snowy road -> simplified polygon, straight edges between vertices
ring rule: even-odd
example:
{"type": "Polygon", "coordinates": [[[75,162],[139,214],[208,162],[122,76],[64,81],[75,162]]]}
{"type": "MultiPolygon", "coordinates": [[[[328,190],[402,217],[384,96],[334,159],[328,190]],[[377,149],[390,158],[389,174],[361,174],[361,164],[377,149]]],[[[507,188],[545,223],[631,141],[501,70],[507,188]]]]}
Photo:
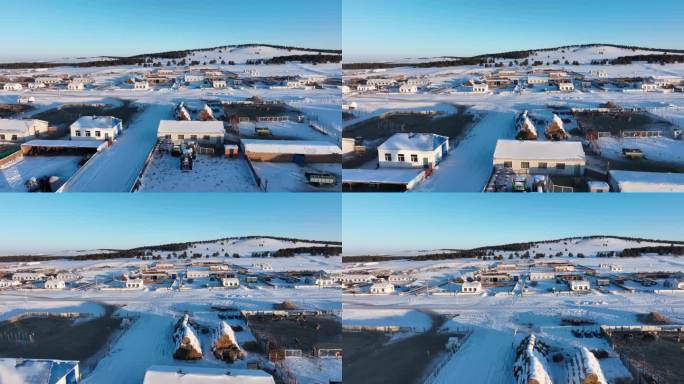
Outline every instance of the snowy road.
{"type": "Polygon", "coordinates": [[[449,155],[439,166],[431,178],[418,186],[414,191],[423,192],[482,192],[492,170],[492,159],[497,140],[509,138],[513,138],[514,132],[513,126],[514,113],[491,111],[481,120],[472,127],[465,138],[459,142],[449,155]]]}
{"type": "Polygon", "coordinates": [[[146,105],[144,111],[140,113],[119,138],[112,147],[94,157],[70,180],[64,190],[66,192],[129,192],[141,170],[148,155],[156,143],[157,127],[160,120],[171,118],[172,105],[146,105]]]}

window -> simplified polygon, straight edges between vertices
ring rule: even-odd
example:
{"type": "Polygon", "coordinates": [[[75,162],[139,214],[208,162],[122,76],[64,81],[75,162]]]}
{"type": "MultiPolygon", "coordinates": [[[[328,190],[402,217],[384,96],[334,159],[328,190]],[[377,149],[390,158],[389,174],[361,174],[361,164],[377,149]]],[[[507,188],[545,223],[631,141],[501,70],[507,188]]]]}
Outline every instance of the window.
{"type": "Polygon", "coordinates": [[[529,169],[530,167],[530,163],[528,162],[521,162],[521,168],[524,169],[529,169]]]}
{"type": "Polygon", "coordinates": [[[206,140],[210,140],[210,136],[206,135],[202,137],[204,138],[202,139],[206,140]]]}
{"type": "Polygon", "coordinates": [[[391,162],[392,160],[392,155],[390,153],[386,153],[385,156],[385,161],[391,162]]]}
{"type": "Polygon", "coordinates": [[[85,130],[85,135],[86,137],[90,137],[91,136],[91,132],[87,130],[86,132],[85,130]]]}
{"type": "Polygon", "coordinates": [[[538,168],[541,169],[547,169],[548,165],[546,162],[539,162],[538,164],[538,168]]]}
{"type": "Polygon", "coordinates": [[[172,135],[168,134],[166,136],[165,134],[165,139],[172,139],[172,135]]]}
{"type": "Polygon", "coordinates": [[[77,130],[76,132],[75,130],[75,136],[81,136],[81,132],[77,130]]]}
{"type": "Polygon", "coordinates": [[[512,162],[510,161],[505,161],[504,163],[504,167],[507,168],[512,168],[512,162]]]}
{"type": "Polygon", "coordinates": [[[100,137],[101,135],[101,131],[95,131],[95,137],[100,137]]]}
{"type": "Polygon", "coordinates": [[[403,154],[398,154],[398,161],[400,162],[404,162],[405,160],[405,155],[403,154]]]}
{"type": "Polygon", "coordinates": [[[418,155],[414,154],[412,154],[411,157],[411,162],[418,162],[418,155]]]}
{"type": "Polygon", "coordinates": [[[18,136],[16,135],[12,135],[11,141],[12,140],[17,140],[18,138],[18,136]]]}
{"type": "Polygon", "coordinates": [[[4,134],[0,134],[0,140],[5,140],[5,135],[4,134]]]}
{"type": "Polygon", "coordinates": [[[196,140],[197,139],[197,135],[191,135],[191,140],[196,140]]]}
{"type": "Polygon", "coordinates": [[[180,134],[178,136],[179,141],[180,140],[184,140],[184,135],[180,134]]]}
{"type": "Polygon", "coordinates": [[[563,163],[557,163],[556,165],[556,169],[560,170],[564,170],[565,168],[565,164],[563,163]]]}

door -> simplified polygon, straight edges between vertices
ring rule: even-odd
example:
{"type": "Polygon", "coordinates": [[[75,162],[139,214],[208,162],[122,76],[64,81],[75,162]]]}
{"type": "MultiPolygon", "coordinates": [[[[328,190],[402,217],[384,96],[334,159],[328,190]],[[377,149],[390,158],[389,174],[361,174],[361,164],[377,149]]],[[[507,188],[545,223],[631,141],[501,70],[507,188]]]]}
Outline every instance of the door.
{"type": "Polygon", "coordinates": [[[430,164],[429,159],[426,157],[424,157],[423,160],[423,167],[425,168],[429,168],[430,164]]]}

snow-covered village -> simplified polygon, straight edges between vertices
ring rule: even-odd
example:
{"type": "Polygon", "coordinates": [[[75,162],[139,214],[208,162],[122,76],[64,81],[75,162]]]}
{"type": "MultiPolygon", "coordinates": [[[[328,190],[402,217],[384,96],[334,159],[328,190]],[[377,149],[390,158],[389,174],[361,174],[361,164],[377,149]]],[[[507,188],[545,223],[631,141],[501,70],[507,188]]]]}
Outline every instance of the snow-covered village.
{"type": "MultiPolygon", "coordinates": [[[[115,197],[116,203],[148,212],[136,216],[136,220],[162,228],[168,233],[181,233],[173,243],[146,243],[123,249],[123,240],[115,241],[117,248],[111,249],[112,239],[92,241],[103,233],[137,239],[138,224],[130,224],[116,230],[103,230],[107,223],[124,224],[113,219],[99,219],[89,230],[71,215],[60,224],[68,231],[81,233],[73,237],[71,250],[51,250],[53,235],[46,235],[43,241],[13,247],[17,242],[2,242],[0,265],[0,380],[3,384],[46,383],[133,383],[156,384],[179,383],[250,383],[261,384],[290,383],[342,383],[341,309],[339,277],[341,245],[338,228],[314,217],[307,217],[333,236],[320,238],[312,230],[311,238],[268,235],[230,235],[244,232],[248,228],[273,228],[279,225],[227,225],[238,229],[212,241],[216,228],[198,221],[192,231],[185,228],[187,220],[200,220],[207,212],[188,198],[179,200],[196,211],[171,220],[163,215],[163,204],[153,198],[139,206],[115,197]],[[84,248],[90,244],[99,244],[98,248],[84,248]]],[[[283,208],[272,214],[291,214],[311,202],[289,200],[290,208],[283,208]]],[[[54,210],[80,210],[69,203],[51,203],[54,210]]],[[[230,211],[236,219],[245,220],[255,212],[246,209],[242,212],[230,211]]],[[[335,203],[318,212],[337,217],[335,203]]],[[[153,231],[142,237],[151,241],[161,235],[153,231]]],[[[220,193],[203,200],[220,201],[220,193]]]]}
{"type": "MultiPolygon", "coordinates": [[[[51,47],[31,46],[18,36],[18,54],[6,47],[0,61],[0,192],[328,192],[341,190],[341,60],[339,15],[328,14],[334,5],[310,6],[311,1],[301,1],[285,9],[269,29],[287,28],[293,14],[309,14],[312,25],[327,24],[310,45],[270,44],[277,32],[238,30],[238,25],[209,24],[195,13],[211,13],[202,5],[187,19],[171,5],[163,12],[172,20],[179,19],[195,32],[176,37],[163,20],[131,26],[141,34],[139,44],[125,43],[93,46],[80,41],[60,51],[51,47]]],[[[256,24],[269,19],[254,3],[241,18],[256,24]]],[[[108,25],[93,29],[93,40],[114,39],[107,32],[121,35],[108,25]]],[[[143,11],[140,7],[156,8],[152,1],[120,5],[128,14],[143,11]]],[[[83,10],[83,17],[75,16],[77,25],[92,23],[105,15],[84,16],[97,10],[83,10]]],[[[45,1],[45,13],[58,2],[45,1]]],[[[231,8],[229,3],[214,8],[231,8]]]]}
{"type": "Polygon", "coordinates": [[[684,246],[681,230],[646,229],[638,222],[674,219],[682,214],[681,205],[668,213],[670,204],[682,201],[679,197],[652,204],[640,197],[608,203],[606,199],[580,206],[556,199],[520,201],[517,197],[482,200],[466,194],[442,200],[433,194],[417,194],[398,200],[345,197],[345,204],[356,208],[344,209],[343,236],[343,307],[344,379],[356,383],[457,383],[681,383],[684,322],[684,246]],[[560,229],[552,219],[531,212],[554,209],[565,218],[560,229]],[[640,204],[644,212],[619,213],[621,205],[640,204]],[[374,225],[387,229],[371,239],[362,234],[374,225]],[[412,230],[393,225],[412,217],[412,230]],[[423,217],[415,212],[434,209],[440,213],[423,217]],[[589,222],[594,214],[597,218],[612,217],[599,224],[589,222]]]}
{"type": "Polygon", "coordinates": [[[655,14],[679,14],[681,5],[661,0],[639,14],[643,2],[629,1],[635,5],[624,9],[612,1],[605,2],[605,13],[585,2],[552,7],[537,0],[531,0],[518,7],[495,0],[486,0],[479,4],[419,4],[407,1],[388,11],[379,0],[367,6],[351,0],[346,15],[383,13],[383,19],[367,26],[362,19],[350,17],[343,20],[344,41],[342,126],[343,192],[684,192],[684,140],[684,50],[672,37],[679,34],[676,18],[655,18],[655,14]],[[626,32],[633,23],[653,26],[652,33],[646,35],[626,32]],[[594,24],[578,33],[576,26],[585,23],[594,24]],[[621,17],[610,18],[614,11],[621,17]]]}

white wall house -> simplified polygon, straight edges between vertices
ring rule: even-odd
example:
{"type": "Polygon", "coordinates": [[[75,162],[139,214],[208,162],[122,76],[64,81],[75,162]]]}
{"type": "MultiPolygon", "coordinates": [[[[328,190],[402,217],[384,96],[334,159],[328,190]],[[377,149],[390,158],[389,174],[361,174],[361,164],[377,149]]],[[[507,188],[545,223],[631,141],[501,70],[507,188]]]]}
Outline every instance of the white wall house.
{"type": "Polygon", "coordinates": [[[66,285],[64,281],[59,279],[48,279],[44,284],[44,289],[59,290],[63,289],[67,286],[66,285]]]}
{"type": "Polygon", "coordinates": [[[41,120],[24,120],[0,119],[0,141],[23,141],[37,137],[48,132],[48,122],[41,120]]]}
{"type": "Polygon", "coordinates": [[[204,74],[198,73],[186,73],[184,76],[184,82],[188,83],[203,82],[205,78],[204,74]]]}
{"type": "Polygon", "coordinates": [[[326,287],[333,287],[335,286],[335,282],[333,278],[327,277],[317,277],[310,280],[311,284],[315,285],[315,286],[323,288],[326,287]]]}
{"type": "Polygon", "coordinates": [[[527,83],[531,85],[548,84],[549,81],[549,77],[544,75],[531,75],[527,77],[527,83]]]}
{"type": "Polygon", "coordinates": [[[222,286],[225,287],[232,288],[236,288],[240,286],[240,282],[238,278],[222,278],[221,281],[222,286]]]}
{"type": "Polygon", "coordinates": [[[213,80],[212,83],[212,87],[215,89],[223,89],[227,88],[227,82],[224,80],[213,80]]]}
{"type": "Polygon", "coordinates": [[[28,83],[28,88],[31,89],[41,89],[46,87],[46,85],[45,83],[37,82],[31,82],[33,83],[28,83]]]}
{"type": "Polygon", "coordinates": [[[144,283],[142,279],[128,279],[127,281],[126,279],[125,287],[129,289],[141,289],[144,287],[144,283]]]}
{"type": "Polygon", "coordinates": [[[419,168],[436,166],[447,155],[449,142],[447,137],[435,134],[425,133],[396,133],[378,147],[378,159],[380,167],[389,168],[419,168]]]}
{"type": "Polygon", "coordinates": [[[207,269],[188,269],[186,272],[186,278],[191,279],[204,278],[208,278],[211,272],[207,269]]]}
{"type": "Polygon", "coordinates": [[[355,150],[355,139],[351,138],[343,138],[342,141],[342,153],[345,154],[353,153],[355,150]]]}
{"type": "Polygon", "coordinates": [[[493,157],[493,165],[511,169],[517,173],[542,174],[569,175],[579,176],[583,174],[586,161],[584,150],[580,142],[529,141],[507,140],[498,140],[493,157]]]}
{"type": "Polygon", "coordinates": [[[65,281],[76,281],[80,279],[82,277],[78,275],[79,274],[68,272],[61,272],[63,273],[58,273],[56,276],[57,279],[65,281]]]}
{"type": "Polygon", "coordinates": [[[476,83],[471,86],[471,92],[476,93],[487,93],[489,90],[488,84],[486,83],[476,83]]]}
{"type": "Polygon", "coordinates": [[[556,277],[556,273],[554,271],[550,270],[534,270],[529,272],[529,280],[532,281],[537,281],[550,280],[555,278],[556,277]]]}
{"type": "Polygon", "coordinates": [[[357,86],[357,91],[360,92],[371,92],[376,90],[377,89],[376,86],[372,85],[363,85],[363,84],[357,86]]]}
{"type": "Polygon", "coordinates": [[[593,70],[589,72],[592,75],[599,78],[607,78],[608,76],[608,72],[603,70],[593,70]]]}
{"type": "Polygon", "coordinates": [[[657,84],[653,83],[642,82],[640,86],[640,87],[643,91],[648,92],[657,91],[659,87],[657,84]]]}
{"type": "Polygon", "coordinates": [[[12,275],[12,280],[21,282],[32,281],[36,281],[41,280],[45,278],[45,276],[43,273],[29,272],[17,272],[12,275]]]}
{"type": "Polygon", "coordinates": [[[80,82],[74,82],[72,81],[67,84],[67,89],[71,91],[80,91],[85,90],[85,84],[80,82]]]}
{"type": "Polygon", "coordinates": [[[70,126],[71,136],[72,140],[106,140],[113,139],[119,135],[123,128],[122,120],[111,116],[84,116],[80,118],[70,126]]]}
{"type": "Polygon", "coordinates": [[[4,91],[21,91],[23,88],[23,86],[19,83],[5,83],[3,87],[4,91]]]}
{"type": "Polygon", "coordinates": [[[133,84],[133,89],[138,90],[146,90],[150,89],[150,86],[148,81],[135,81],[133,84]]]}
{"type": "Polygon", "coordinates": [[[269,263],[253,263],[252,266],[253,270],[254,269],[265,271],[273,271],[273,268],[271,264],[269,263]]]}
{"type": "Polygon", "coordinates": [[[684,82],[684,78],[683,78],[679,76],[653,76],[652,81],[657,85],[661,87],[672,85],[676,85],[680,84],[684,82]]]}
{"type": "Polygon", "coordinates": [[[414,281],[414,280],[410,275],[402,274],[393,274],[395,275],[390,275],[387,280],[391,283],[395,285],[405,285],[410,283],[414,281]]]}
{"type": "Polygon", "coordinates": [[[171,140],[175,143],[181,143],[190,140],[212,144],[223,144],[225,133],[222,121],[184,121],[162,120],[159,124],[157,135],[159,139],[167,139],[171,140]]]}
{"type": "Polygon", "coordinates": [[[381,79],[369,79],[366,81],[366,85],[377,87],[386,87],[395,84],[395,81],[392,79],[379,78],[381,79]]]}
{"type": "Polygon", "coordinates": [[[590,285],[589,281],[585,280],[571,280],[569,283],[570,290],[573,291],[589,291],[590,289],[590,285]]]}
{"type": "Polygon", "coordinates": [[[366,274],[342,274],[338,279],[338,281],[344,284],[357,284],[370,283],[376,278],[372,275],[366,274]]]}
{"type": "Polygon", "coordinates": [[[19,283],[18,281],[12,280],[11,280],[4,279],[0,280],[0,289],[4,288],[8,288],[13,287],[18,285],[19,283]]]}
{"type": "Polygon", "coordinates": [[[36,77],[34,81],[37,83],[40,83],[48,85],[52,85],[61,83],[63,81],[62,78],[56,77],[36,77]]]}
{"type": "Polygon", "coordinates": [[[371,285],[369,291],[372,294],[388,294],[392,293],[396,290],[395,289],[394,285],[388,282],[379,282],[371,285]]]}
{"type": "Polygon", "coordinates": [[[305,83],[299,80],[287,80],[289,81],[285,81],[284,84],[287,88],[292,89],[301,88],[305,86],[305,83]]]}
{"type": "Polygon", "coordinates": [[[418,86],[416,85],[404,84],[400,86],[399,91],[401,93],[408,93],[410,94],[419,92],[418,91],[418,86]]]}
{"type": "Polygon", "coordinates": [[[575,88],[573,83],[569,82],[563,82],[558,84],[559,90],[559,91],[564,92],[571,92],[575,91],[575,88]]]}
{"type": "Polygon", "coordinates": [[[461,285],[461,292],[464,293],[478,293],[482,292],[482,285],[480,281],[474,281],[470,282],[466,281],[461,285]]]}

